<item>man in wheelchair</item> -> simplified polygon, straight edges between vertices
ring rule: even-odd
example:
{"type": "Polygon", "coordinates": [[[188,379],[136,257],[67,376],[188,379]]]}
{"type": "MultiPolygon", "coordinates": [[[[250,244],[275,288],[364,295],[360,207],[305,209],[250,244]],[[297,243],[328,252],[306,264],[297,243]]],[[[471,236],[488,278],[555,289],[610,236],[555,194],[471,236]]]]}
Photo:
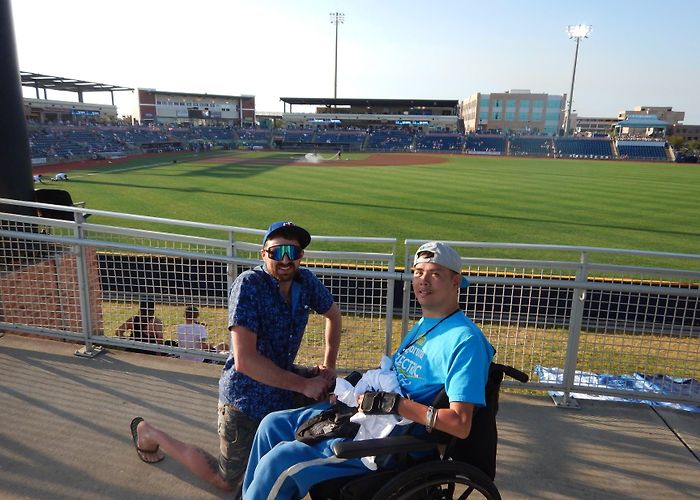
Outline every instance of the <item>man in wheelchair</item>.
{"type": "MultiPolygon", "coordinates": [[[[412,287],[422,310],[422,317],[407,334],[391,360],[402,394],[379,392],[365,392],[358,400],[358,410],[367,414],[394,414],[420,424],[411,426],[411,434],[428,434],[436,430],[461,439],[469,436],[475,409],[486,406],[486,388],[494,350],[481,331],[459,308],[459,289],[469,285],[461,275],[461,259],[455,250],[441,242],[432,242],[421,245],[414,257],[412,287]],[[437,408],[432,404],[444,388],[448,402],[445,408],[437,408]]],[[[272,413],[263,419],[256,433],[243,485],[243,498],[253,500],[266,498],[281,499],[302,499],[315,484],[335,478],[361,475],[371,472],[359,458],[339,458],[335,452],[340,444],[360,444],[347,442],[351,438],[332,438],[309,444],[294,439],[297,428],[329,407],[329,402],[309,407],[272,413]]]]}

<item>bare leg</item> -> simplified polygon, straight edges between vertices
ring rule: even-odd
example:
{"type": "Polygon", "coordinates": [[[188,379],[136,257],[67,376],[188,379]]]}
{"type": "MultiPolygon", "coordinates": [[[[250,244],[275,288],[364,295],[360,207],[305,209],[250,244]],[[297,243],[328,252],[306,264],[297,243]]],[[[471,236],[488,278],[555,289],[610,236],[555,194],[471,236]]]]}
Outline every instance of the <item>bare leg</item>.
{"type": "Polygon", "coordinates": [[[159,457],[158,453],[164,452],[197,476],[207,482],[222,490],[230,491],[234,488],[222,478],[219,472],[218,460],[206,451],[196,446],[182,442],[142,420],[138,425],[137,429],[138,435],[138,447],[143,450],[159,449],[153,453],[141,453],[147,461],[154,461],[159,457]]]}

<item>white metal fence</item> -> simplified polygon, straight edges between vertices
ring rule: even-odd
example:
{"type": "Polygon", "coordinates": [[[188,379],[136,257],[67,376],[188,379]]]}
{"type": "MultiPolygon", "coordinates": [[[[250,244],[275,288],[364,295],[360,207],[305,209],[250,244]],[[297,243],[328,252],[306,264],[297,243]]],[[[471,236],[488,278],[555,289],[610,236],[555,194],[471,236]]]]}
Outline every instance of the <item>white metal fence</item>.
{"type": "MultiPolygon", "coordinates": [[[[454,241],[449,243],[461,252],[464,272],[472,284],[461,299],[466,313],[480,325],[498,352],[495,359],[536,375],[543,369],[559,370],[561,377],[554,381],[535,376],[529,388],[562,390],[565,404],[571,391],[700,404],[700,351],[700,256],[599,248],[454,241]],[[643,377],[660,374],[688,381],[672,393],[653,384],[627,384],[612,388],[590,383],[589,373],[643,377]],[[669,261],[669,267],[624,264],[633,257],[669,261]]],[[[0,199],[1,205],[62,210],[70,221],[0,213],[0,329],[66,339],[83,344],[88,355],[101,346],[135,349],[165,355],[193,354],[176,345],[176,326],[184,321],[185,306],[197,306],[214,350],[194,353],[218,363],[227,357],[227,290],[237,274],[259,263],[257,256],[264,230],[204,224],[0,199]],[[163,327],[164,343],[150,343],[116,335],[119,325],[137,313],[142,300],[152,300],[163,327]],[[137,229],[147,223],[151,229],[137,229]]],[[[420,313],[410,287],[410,257],[422,241],[408,240],[398,249],[396,239],[315,236],[302,264],[312,269],[331,290],[343,313],[343,334],[338,367],[361,370],[376,367],[382,354],[392,352],[407,329],[420,313]],[[397,268],[397,258],[404,257],[403,265],[397,268]]],[[[312,315],[297,362],[309,365],[320,360],[323,350],[323,323],[321,317],[312,315]]]]}

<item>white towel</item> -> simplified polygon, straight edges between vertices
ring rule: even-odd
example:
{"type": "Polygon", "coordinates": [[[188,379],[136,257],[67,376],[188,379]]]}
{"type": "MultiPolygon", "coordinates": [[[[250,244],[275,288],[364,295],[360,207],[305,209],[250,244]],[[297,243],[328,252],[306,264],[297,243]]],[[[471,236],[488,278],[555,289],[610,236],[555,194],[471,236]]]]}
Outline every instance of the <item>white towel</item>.
{"type": "MultiPolygon", "coordinates": [[[[380,365],[381,368],[367,371],[354,388],[344,379],[340,378],[336,379],[335,393],[338,399],[349,406],[356,407],[358,397],[368,391],[377,391],[392,392],[402,394],[395,372],[391,370],[393,360],[383,355],[380,365]]],[[[413,422],[397,415],[369,415],[359,412],[352,416],[350,420],[361,425],[354,439],[356,441],[375,438],[380,438],[388,436],[396,425],[405,425],[413,422]]],[[[362,457],[363,464],[371,470],[376,470],[377,466],[375,462],[376,457],[362,457]]]]}

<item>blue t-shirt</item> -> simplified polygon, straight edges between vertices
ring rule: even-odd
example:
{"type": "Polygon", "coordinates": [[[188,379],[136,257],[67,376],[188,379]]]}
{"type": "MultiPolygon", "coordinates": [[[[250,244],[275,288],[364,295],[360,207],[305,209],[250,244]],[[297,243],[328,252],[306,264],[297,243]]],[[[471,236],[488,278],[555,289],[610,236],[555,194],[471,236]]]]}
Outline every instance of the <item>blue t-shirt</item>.
{"type": "Polygon", "coordinates": [[[485,406],[485,387],[487,382],[489,367],[495,351],[478,326],[462,313],[457,313],[440,322],[441,318],[422,318],[406,335],[393,357],[394,368],[397,373],[398,380],[405,395],[423,404],[431,404],[441,389],[445,388],[450,402],[464,402],[481,406],[485,406]],[[425,336],[421,337],[425,332],[430,332],[425,336]]]}
{"type": "MultiPolygon", "coordinates": [[[[229,326],[244,326],[257,335],[256,345],[258,352],[285,370],[291,370],[306,327],[310,309],[324,315],[335,302],[329,291],[310,270],[300,268],[292,284],[290,305],[286,302],[280,293],[278,280],[264,270],[262,265],[238,275],[229,292],[229,326]]],[[[289,408],[292,402],[293,392],[265,385],[235,370],[232,352],[225,364],[219,382],[219,398],[222,403],[233,405],[249,417],[259,420],[271,412],[289,408]]]]}

